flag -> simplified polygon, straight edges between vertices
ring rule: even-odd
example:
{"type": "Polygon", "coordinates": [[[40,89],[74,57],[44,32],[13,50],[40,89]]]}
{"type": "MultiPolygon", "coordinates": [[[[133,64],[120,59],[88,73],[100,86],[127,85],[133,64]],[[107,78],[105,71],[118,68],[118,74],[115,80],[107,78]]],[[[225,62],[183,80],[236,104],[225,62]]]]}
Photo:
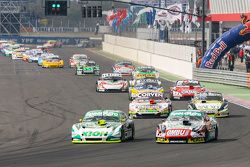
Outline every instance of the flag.
{"type": "Polygon", "coordinates": [[[198,28],[200,27],[200,23],[196,20],[198,20],[198,17],[194,15],[198,15],[197,4],[196,6],[197,0],[194,1],[194,7],[193,12],[194,16],[193,14],[191,22],[195,24],[198,28]]]}

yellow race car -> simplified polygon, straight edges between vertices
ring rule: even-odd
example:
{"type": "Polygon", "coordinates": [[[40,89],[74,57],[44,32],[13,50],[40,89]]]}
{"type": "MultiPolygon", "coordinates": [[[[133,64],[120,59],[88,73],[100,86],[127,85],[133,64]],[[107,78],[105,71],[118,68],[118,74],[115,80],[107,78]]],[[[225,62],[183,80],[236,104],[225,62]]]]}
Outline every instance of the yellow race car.
{"type": "Polygon", "coordinates": [[[63,68],[64,66],[64,61],[61,59],[57,57],[54,57],[50,58],[43,60],[42,65],[43,68],[63,68]]]}

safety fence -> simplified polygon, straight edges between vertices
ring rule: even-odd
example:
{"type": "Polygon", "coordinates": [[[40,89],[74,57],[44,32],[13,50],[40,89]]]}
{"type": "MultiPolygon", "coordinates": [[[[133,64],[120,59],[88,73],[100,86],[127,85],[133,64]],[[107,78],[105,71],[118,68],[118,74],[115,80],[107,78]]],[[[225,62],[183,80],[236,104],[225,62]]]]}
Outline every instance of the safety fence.
{"type": "Polygon", "coordinates": [[[246,87],[250,88],[250,73],[243,72],[229,71],[213,69],[194,68],[193,73],[193,78],[199,80],[199,81],[203,81],[217,83],[230,85],[246,87]]]}

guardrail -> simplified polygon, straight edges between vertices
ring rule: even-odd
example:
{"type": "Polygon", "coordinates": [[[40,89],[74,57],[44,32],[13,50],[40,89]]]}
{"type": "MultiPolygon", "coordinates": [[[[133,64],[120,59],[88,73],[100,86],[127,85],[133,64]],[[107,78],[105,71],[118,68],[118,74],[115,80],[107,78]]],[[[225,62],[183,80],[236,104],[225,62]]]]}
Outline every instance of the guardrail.
{"type": "Polygon", "coordinates": [[[193,73],[193,78],[198,80],[201,81],[211,82],[224,84],[238,86],[246,87],[250,88],[250,73],[241,72],[231,71],[220,70],[214,69],[210,69],[194,68],[193,73]]]}

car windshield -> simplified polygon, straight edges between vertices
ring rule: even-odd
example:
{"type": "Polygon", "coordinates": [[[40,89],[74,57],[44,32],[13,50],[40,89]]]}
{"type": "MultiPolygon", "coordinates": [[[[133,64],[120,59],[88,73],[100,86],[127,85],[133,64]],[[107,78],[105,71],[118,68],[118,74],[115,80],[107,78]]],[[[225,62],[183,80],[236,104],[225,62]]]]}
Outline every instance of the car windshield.
{"type": "Polygon", "coordinates": [[[86,115],[84,117],[83,121],[88,122],[96,122],[101,119],[106,120],[108,122],[120,122],[120,114],[116,112],[103,112],[99,111],[101,112],[90,112],[86,113],[86,115]]]}
{"type": "Polygon", "coordinates": [[[115,65],[126,66],[131,66],[133,64],[130,62],[120,62],[115,65]]]}
{"type": "Polygon", "coordinates": [[[139,72],[140,70],[140,72],[149,73],[154,72],[156,70],[153,68],[140,68],[139,72]]]}
{"type": "Polygon", "coordinates": [[[139,83],[135,85],[135,88],[140,89],[156,89],[160,88],[159,84],[157,83],[152,83],[148,82],[150,83],[139,83]]]}
{"type": "Polygon", "coordinates": [[[58,58],[52,58],[48,59],[48,61],[55,62],[56,61],[60,61],[60,59],[58,58]]]}
{"type": "Polygon", "coordinates": [[[103,80],[112,80],[116,81],[117,80],[121,80],[122,78],[123,77],[113,76],[107,76],[109,77],[104,77],[103,80]]]}
{"type": "Polygon", "coordinates": [[[212,100],[219,101],[223,101],[223,98],[221,94],[197,94],[199,95],[195,96],[195,99],[200,100],[212,100]]]}
{"type": "Polygon", "coordinates": [[[95,66],[97,64],[94,62],[87,62],[86,65],[89,66],[95,66]]]}
{"type": "Polygon", "coordinates": [[[185,80],[187,81],[177,81],[176,86],[200,86],[200,85],[199,81],[189,80],[185,80]]]}
{"type": "Polygon", "coordinates": [[[166,119],[169,121],[182,121],[187,120],[192,122],[193,121],[202,121],[202,117],[200,116],[177,116],[175,115],[171,116],[171,115],[166,119]]]}

